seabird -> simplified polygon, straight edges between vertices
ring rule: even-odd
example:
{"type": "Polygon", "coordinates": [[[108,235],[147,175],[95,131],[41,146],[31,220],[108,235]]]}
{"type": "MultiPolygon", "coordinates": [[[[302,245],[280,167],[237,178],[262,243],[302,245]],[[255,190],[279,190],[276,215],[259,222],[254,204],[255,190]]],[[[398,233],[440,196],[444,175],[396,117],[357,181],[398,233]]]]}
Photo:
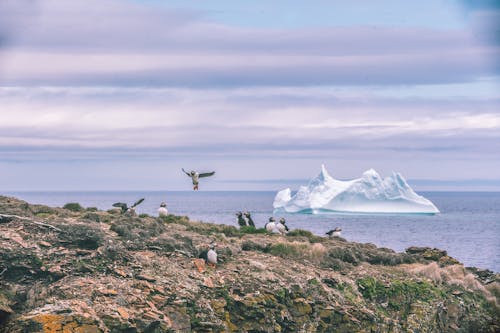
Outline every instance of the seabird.
{"type": "Polygon", "coordinates": [[[275,232],[276,230],[276,225],[274,217],[270,217],[268,223],[266,223],[265,228],[268,232],[275,232]]]}
{"type": "Polygon", "coordinates": [[[117,207],[121,208],[121,210],[122,214],[126,213],[132,216],[134,216],[136,215],[135,208],[145,200],[144,198],[141,198],[130,207],[125,203],[119,202],[112,205],[113,207],[117,207]]]}
{"type": "Polygon", "coordinates": [[[246,211],[244,214],[244,215],[247,219],[248,225],[255,228],[255,224],[251,216],[250,212],[246,211]]]}
{"type": "Polygon", "coordinates": [[[286,220],[284,218],[280,218],[279,223],[276,224],[276,229],[282,234],[286,234],[289,230],[288,226],[284,223],[286,223],[286,220]]]}
{"type": "Polygon", "coordinates": [[[245,226],[247,226],[247,223],[243,217],[243,214],[240,210],[237,214],[236,212],[237,220],[237,221],[240,227],[245,226]]]}
{"type": "Polygon", "coordinates": [[[213,264],[214,268],[217,263],[217,254],[215,250],[215,248],[217,245],[216,243],[212,243],[207,253],[207,264],[212,266],[213,264]]]}
{"type": "Polygon", "coordinates": [[[341,235],[341,231],[343,230],[339,227],[335,227],[337,228],[331,230],[325,233],[331,238],[332,237],[340,237],[341,235]]]}
{"type": "Polygon", "coordinates": [[[193,190],[198,190],[199,180],[199,178],[207,177],[211,176],[215,174],[215,171],[211,172],[203,173],[199,173],[193,170],[192,170],[189,172],[185,171],[182,167],[182,170],[186,175],[192,179],[193,186],[193,190]]]}
{"type": "Polygon", "coordinates": [[[211,266],[215,266],[217,263],[217,254],[215,250],[215,247],[218,245],[215,243],[211,243],[209,246],[208,250],[203,250],[198,257],[204,259],[207,264],[211,266]]]}
{"type": "Polygon", "coordinates": [[[159,217],[166,216],[168,215],[167,204],[164,202],[163,201],[160,205],[160,207],[158,209],[158,213],[159,217]]]}

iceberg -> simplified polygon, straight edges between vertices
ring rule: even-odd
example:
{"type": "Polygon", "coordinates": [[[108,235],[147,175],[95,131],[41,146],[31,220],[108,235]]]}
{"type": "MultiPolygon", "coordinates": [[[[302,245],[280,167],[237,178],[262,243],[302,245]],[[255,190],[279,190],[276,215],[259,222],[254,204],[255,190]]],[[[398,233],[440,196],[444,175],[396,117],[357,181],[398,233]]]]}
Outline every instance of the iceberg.
{"type": "Polygon", "coordinates": [[[393,172],[391,176],[383,178],[373,169],[365,171],[361,178],[345,181],[335,179],[329,175],[324,165],[322,165],[321,171],[317,177],[311,180],[307,186],[301,186],[295,194],[288,188],[280,191],[276,194],[273,205],[275,213],[300,213],[317,214],[340,213],[369,214],[426,214],[433,215],[439,213],[438,208],[429,200],[413,191],[401,174],[393,172]]]}

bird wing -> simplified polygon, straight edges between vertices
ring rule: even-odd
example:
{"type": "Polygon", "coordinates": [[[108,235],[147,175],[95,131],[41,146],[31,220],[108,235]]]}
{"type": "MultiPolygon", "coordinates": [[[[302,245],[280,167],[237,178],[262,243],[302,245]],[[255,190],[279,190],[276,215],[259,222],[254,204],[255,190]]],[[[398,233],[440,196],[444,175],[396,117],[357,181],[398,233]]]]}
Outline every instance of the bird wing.
{"type": "Polygon", "coordinates": [[[119,203],[115,203],[111,206],[116,207],[118,207],[123,209],[127,209],[128,207],[126,203],[118,202],[119,203]]]}
{"type": "Polygon", "coordinates": [[[142,198],[140,199],[132,205],[132,208],[134,208],[140,204],[146,199],[144,198],[142,198]]]}
{"type": "Polygon", "coordinates": [[[200,178],[207,177],[211,176],[215,174],[215,171],[212,172],[204,173],[199,174],[199,176],[200,178]]]}
{"type": "Polygon", "coordinates": [[[187,176],[191,177],[190,173],[189,173],[182,168],[182,170],[187,176]]]}
{"type": "Polygon", "coordinates": [[[207,260],[207,258],[208,250],[203,250],[203,251],[199,253],[198,258],[201,258],[205,260],[206,262],[207,260]]]}

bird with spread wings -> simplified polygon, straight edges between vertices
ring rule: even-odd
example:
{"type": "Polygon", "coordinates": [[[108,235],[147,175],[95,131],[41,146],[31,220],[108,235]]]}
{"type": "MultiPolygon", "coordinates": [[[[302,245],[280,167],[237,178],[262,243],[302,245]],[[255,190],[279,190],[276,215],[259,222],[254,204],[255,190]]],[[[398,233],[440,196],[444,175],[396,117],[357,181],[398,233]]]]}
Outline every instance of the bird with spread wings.
{"type": "Polygon", "coordinates": [[[211,176],[215,174],[215,171],[211,172],[203,173],[199,173],[193,170],[192,170],[189,172],[185,171],[182,167],[182,170],[186,175],[192,179],[193,186],[193,190],[198,190],[199,180],[199,178],[202,178],[211,176]]]}
{"type": "Polygon", "coordinates": [[[119,202],[112,205],[113,207],[117,207],[121,208],[122,214],[126,213],[131,215],[134,216],[136,215],[135,208],[145,200],[146,199],[142,198],[137,201],[130,207],[125,203],[119,202]]]}

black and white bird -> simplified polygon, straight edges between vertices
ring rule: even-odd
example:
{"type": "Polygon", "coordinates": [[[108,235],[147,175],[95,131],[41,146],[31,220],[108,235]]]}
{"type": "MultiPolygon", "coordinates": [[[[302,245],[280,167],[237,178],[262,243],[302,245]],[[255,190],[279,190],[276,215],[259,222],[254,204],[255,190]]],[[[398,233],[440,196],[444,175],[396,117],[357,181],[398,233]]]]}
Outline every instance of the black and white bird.
{"type": "Polygon", "coordinates": [[[289,231],[289,229],[287,225],[286,226],[286,222],[285,218],[280,218],[279,223],[276,223],[276,228],[279,233],[284,235],[285,234],[289,231]]]}
{"type": "Polygon", "coordinates": [[[217,254],[215,250],[215,248],[217,245],[216,243],[212,243],[210,246],[210,247],[207,254],[207,264],[215,266],[217,263],[217,254]]]}
{"type": "Polygon", "coordinates": [[[117,207],[121,208],[122,215],[126,213],[132,216],[135,216],[136,214],[135,208],[145,200],[146,199],[142,198],[137,201],[130,207],[125,203],[119,202],[112,205],[113,207],[117,207]]]}
{"type": "Polygon", "coordinates": [[[270,217],[268,223],[266,223],[265,228],[268,232],[277,232],[276,225],[274,217],[270,217]]]}
{"type": "Polygon", "coordinates": [[[211,172],[203,173],[199,173],[193,170],[192,170],[189,172],[185,171],[182,167],[182,170],[186,175],[192,179],[193,186],[193,190],[198,190],[199,180],[199,178],[202,178],[211,176],[215,174],[215,171],[211,172]]]}
{"type": "Polygon", "coordinates": [[[243,216],[243,213],[240,211],[236,213],[237,219],[238,224],[240,227],[248,225],[247,224],[247,223],[243,216]]]}
{"type": "Polygon", "coordinates": [[[165,216],[169,215],[168,214],[167,204],[164,202],[163,201],[160,205],[160,207],[158,209],[158,213],[159,217],[165,216]]]}
{"type": "Polygon", "coordinates": [[[335,227],[337,228],[331,230],[325,233],[330,237],[328,238],[336,237],[340,237],[341,235],[341,231],[343,230],[339,227],[335,227]]]}
{"type": "Polygon", "coordinates": [[[246,211],[244,214],[245,218],[246,217],[248,225],[255,228],[255,224],[251,216],[250,212],[246,211]]]}
{"type": "Polygon", "coordinates": [[[208,250],[205,250],[200,253],[199,258],[200,258],[204,259],[207,265],[214,266],[214,268],[217,263],[217,254],[215,250],[215,249],[217,245],[216,243],[211,243],[209,246],[208,250]]]}

